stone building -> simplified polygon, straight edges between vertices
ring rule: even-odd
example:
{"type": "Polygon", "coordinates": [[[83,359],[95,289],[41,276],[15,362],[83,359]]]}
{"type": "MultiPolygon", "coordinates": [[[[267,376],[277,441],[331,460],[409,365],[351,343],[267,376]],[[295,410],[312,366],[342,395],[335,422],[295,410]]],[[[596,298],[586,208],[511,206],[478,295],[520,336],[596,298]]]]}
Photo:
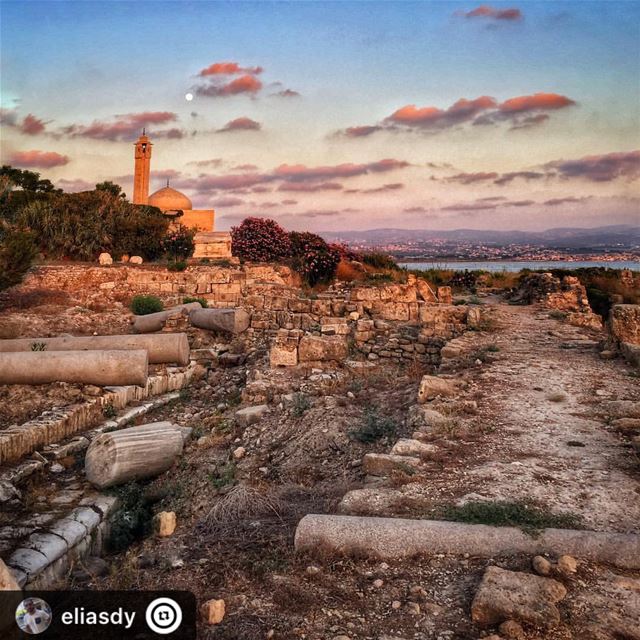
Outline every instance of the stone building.
{"type": "Polygon", "coordinates": [[[231,257],[231,238],[229,232],[215,232],[215,211],[211,209],[194,209],[191,200],[184,194],[177,190],[170,187],[168,180],[166,186],[149,195],[150,167],[153,144],[143,130],[142,134],[135,143],[134,191],[133,204],[146,204],[159,208],[165,215],[174,216],[175,222],[198,231],[195,237],[196,248],[194,254],[195,258],[227,259],[231,257]]]}

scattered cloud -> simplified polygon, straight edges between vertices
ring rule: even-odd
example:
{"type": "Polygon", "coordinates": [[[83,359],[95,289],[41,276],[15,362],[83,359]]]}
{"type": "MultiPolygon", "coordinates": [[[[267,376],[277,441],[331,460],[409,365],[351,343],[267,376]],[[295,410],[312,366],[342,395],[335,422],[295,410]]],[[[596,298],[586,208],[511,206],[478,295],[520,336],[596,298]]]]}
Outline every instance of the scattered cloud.
{"type": "Polygon", "coordinates": [[[263,68],[258,66],[254,67],[242,67],[236,62],[217,62],[201,70],[199,74],[202,77],[220,75],[236,75],[243,74],[256,75],[263,72],[263,68]]]}
{"type": "MultiPolygon", "coordinates": [[[[111,121],[103,121],[95,120],[91,125],[70,125],[61,129],[62,134],[72,137],[80,137],[103,140],[116,141],[129,141],[134,139],[141,133],[143,128],[166,124],[177,120],[177,113],[163,111],[147,112],[133,113],[115,116],[111,121]]],[[[159,130],[147,131],[148,135],[155,137],[178,138],[183,137],[183,132],[174,128],[167,130],[159,130]]]]}
{"type": "Polygon", "coordinates": [[[409,207],[402,210],[406,213],[426,213],[430,210],[422,206],[412,206],[414,207],[409,207]]]}
{"type": "Polygon", "coordinates": [[[245,201],[239,198],[235,197],[227,197],[225,198],[221,198],[213,201],[212,204],[214,207],[229,208],[240,206],[245,204],[245,201]]]}
{"type": "Polygon", "coordinates": [[[289,89],[285,89],[271,95],[273,96],[285,98],[291,98],[300,97],[300,93],[296,91],[289,89]]]}
{"type": "Polygon", "coordinates": [[[48,123],[38,118],[30,113],[20,122],[16,109],[12,109],[0,108],[0,124],[16,129],[26,135],[37,135],[44,132],[48,123]]]}
{"type": "Polygon", "coordinates": [[[313,183],[295,182],[291,183],[287,182],[282,184],[278,187],[278,191],[295,192],[307,192],[330,191],[340,190],[343,189],[343,185],[335,182],[329,182],[313,183]]]}
{"type": "Polygon", "coordinates": [[[563,178],[582,178],[596,182],[604,182],[622,178],[632,180],[640,177],[640,150],[626,152],[619,152],[600,155],[593,155],[574,160],[561,160],[548,163],[546,167],[557,171],[558,175],[563,178]]]}
{"type": "Polygon", "coordinates": [[[518,171],[514,172],[509,172],[502,174],[498,179],[494,180],[494,184],[502,186],[511,182],[516,179],[533,180],[541,179],[547,177],[547,174],[535,171],[518,171]]]}
{"type": "Polygon", "coordinates": [[[326,180],[359,176],[371,173],[380,173],[408,167],[408,162],[391,159],[383,159],[385,160],[362,164],[348,163],[332,166],[310,167],[301,164],[295,165],[291,165],[283,164],[276,168],[273,175],[289,182],[297,182],[326,180]]]}
{"type": "Polygon", "coordinates": [[[284,205],[290,206],[293,205],[297,205],[298,203],[298,201],[293,199],[285,199],[280,202],[284,205]]]}
{"type": "Polygon", "coordinates": [[[251,75],[244,75],[230,81],[222,83],[213,83],[206,85],[200,85],[195,88],[196,93],[201,96],[218,97],[246,94],[254,96],[262,89],[263,84],[259,79],[251,75]]]}
{"type": "Polygon", "coordinates": [[[228,122],[225,126],[218,130],[218,132],[243,131],[254,131],[261,130],[262,124],[248,117],[240,117],[228,122]]]}
{"type": "Polygon", "coordinates": [[[401,107],[377,124],[355,126],[339,131],[338,135],[351,138],[367,137],[384,130],[395,131],[416,131],[437,132],[468,123],[475,125],[496,125],[502,122],[510,123],[512,129],[522,129],[541,125],[549,119],[548,111],[555,111],[572,106],[577,103],[566,96],[553,93],[538,93],[531,95],[519,96],[508,99],[500,103],[494,98],[486,95],[471,99],[462,98],[445,109],[434,106],[417,107],[414,103],[401,107]]]}
{"type": "Polygon", "coordinates": [[[56,186],[66,192],[74,193],[84,191],[89,191],[94,189],[95,185],[82,179],[66,179],[62,178],[57,181],[56,186]]]}
{"type": "Polygon", "coordinates": [[[11,154],[9,158],[10,164],[18,167],[29,168],[49,168],[66,165],[70,162],[69,157],[55,152],[49,152],[37,150],[32,150],[28,151],[18,151],[11,154]]]}
{"type": "Polygon", "coordinates": [[[390,184],[385,184],[379,187],[362,190],[361,193],[366,194],[377,193],[381,193],[395,191],[399,190],[404,188],[404,183],[388,183],[390,184]]]}
{"type": "Polygon", "coordinates": [[[186,164],[201,167],[214,167],[216,168],[222,166],[224,161],[220,158],[214,158],[214,159],[195,161],[191,161],[186,164]]]}
{"type": "Polygon", "coordinates": [[[522,12],[517,8],[511,8],[499,9],[486,5],[482,5],[468,12],[458,12],[457,14],[469,19],[476,18],[484,18],[505,21],[517,21],[522,19],[522,12]]]}
{"type": "Polygon", "coordinates": [[[555,198],[544,201],[543,205],[550,206],[558,206],[568,204],[580,203],[585,201],[591,199],[591,196],[586,196],[582,197],[571,197],[555,198]]]}
{"type": "Polygon", "coordinates": [[[497,179],[499,174],[496,172],[476,172],[472,173],[460,173],[444,179],[448,182],[456,182],[464,185],[493,180],[497,179]]]}

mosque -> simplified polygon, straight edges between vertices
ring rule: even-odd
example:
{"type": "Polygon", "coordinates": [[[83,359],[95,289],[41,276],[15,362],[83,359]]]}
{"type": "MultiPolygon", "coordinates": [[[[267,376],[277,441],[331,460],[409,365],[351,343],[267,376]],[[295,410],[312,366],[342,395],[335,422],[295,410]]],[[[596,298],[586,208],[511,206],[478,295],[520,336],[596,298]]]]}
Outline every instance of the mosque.
{"type": "Polygon", "coordinates": [[[150,205],[159,208],[165,215],[174,216],[174,221],[192,229],[196,229],[194,258],[226,259],[231,258],[231,235],[227,232],[215,232],[215,211],[211,209],[194,210],[190,199],[184,194],[177,190],[170,187],[168,181],[166,186],[149,195],[150,164],[153,144],[143,130],[142,134],[135,143],[135,157],[133,203],[150,205]]]}

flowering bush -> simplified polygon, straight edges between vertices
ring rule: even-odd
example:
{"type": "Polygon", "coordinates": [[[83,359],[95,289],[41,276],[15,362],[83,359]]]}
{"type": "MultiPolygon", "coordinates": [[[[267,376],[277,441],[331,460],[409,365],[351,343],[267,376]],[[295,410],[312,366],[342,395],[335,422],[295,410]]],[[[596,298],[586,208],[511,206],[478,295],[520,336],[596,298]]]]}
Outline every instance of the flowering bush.
{"type": "Polygon", "coordinates": [[[347,244],[341,243],[332,243],[328,246],[338,251],[342,260],[351,261],[355,261],[362,262],[362,254],[350,248],[347,244]]]}
{"type": "Polygon", "coordinates": [[[232,254],[245,261],[264,262],[284,260],[290,257],[291,249],[289,235],[280,225],[273,220],[253,217],[248,217],[237,227],[233,227],[231,231],[232,239],[232,254]]]}
{"type": "Polygon", "coordinates": [[[196,231],[178,223],[175,228],[171,228],[163,240],[162,245],[164,251],[172,261],[177,262],[191,256],[195,250],[194,238],[196,231]]]}
{"type": "Polygon", "coordinates": [[[307,232],[291,232],[289,236],[291,244],[292,264],[293,268],[300,273],[310,286],[329,281],[334,278],[341,256],[339,249],[334,245],[329,245],[318,235],[307,232]]]}

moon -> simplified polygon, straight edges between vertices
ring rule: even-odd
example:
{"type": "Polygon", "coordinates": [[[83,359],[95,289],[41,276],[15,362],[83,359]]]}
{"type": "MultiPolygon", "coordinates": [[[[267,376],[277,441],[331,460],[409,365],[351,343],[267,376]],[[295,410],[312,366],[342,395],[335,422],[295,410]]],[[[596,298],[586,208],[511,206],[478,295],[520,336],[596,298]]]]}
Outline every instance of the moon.
{"type": "Polygon", "coordinates": [[[192,93],[189,93],[185,94],[185,99],[188,101],[192,101],[194,96],[193,95],[192,93]]]}

